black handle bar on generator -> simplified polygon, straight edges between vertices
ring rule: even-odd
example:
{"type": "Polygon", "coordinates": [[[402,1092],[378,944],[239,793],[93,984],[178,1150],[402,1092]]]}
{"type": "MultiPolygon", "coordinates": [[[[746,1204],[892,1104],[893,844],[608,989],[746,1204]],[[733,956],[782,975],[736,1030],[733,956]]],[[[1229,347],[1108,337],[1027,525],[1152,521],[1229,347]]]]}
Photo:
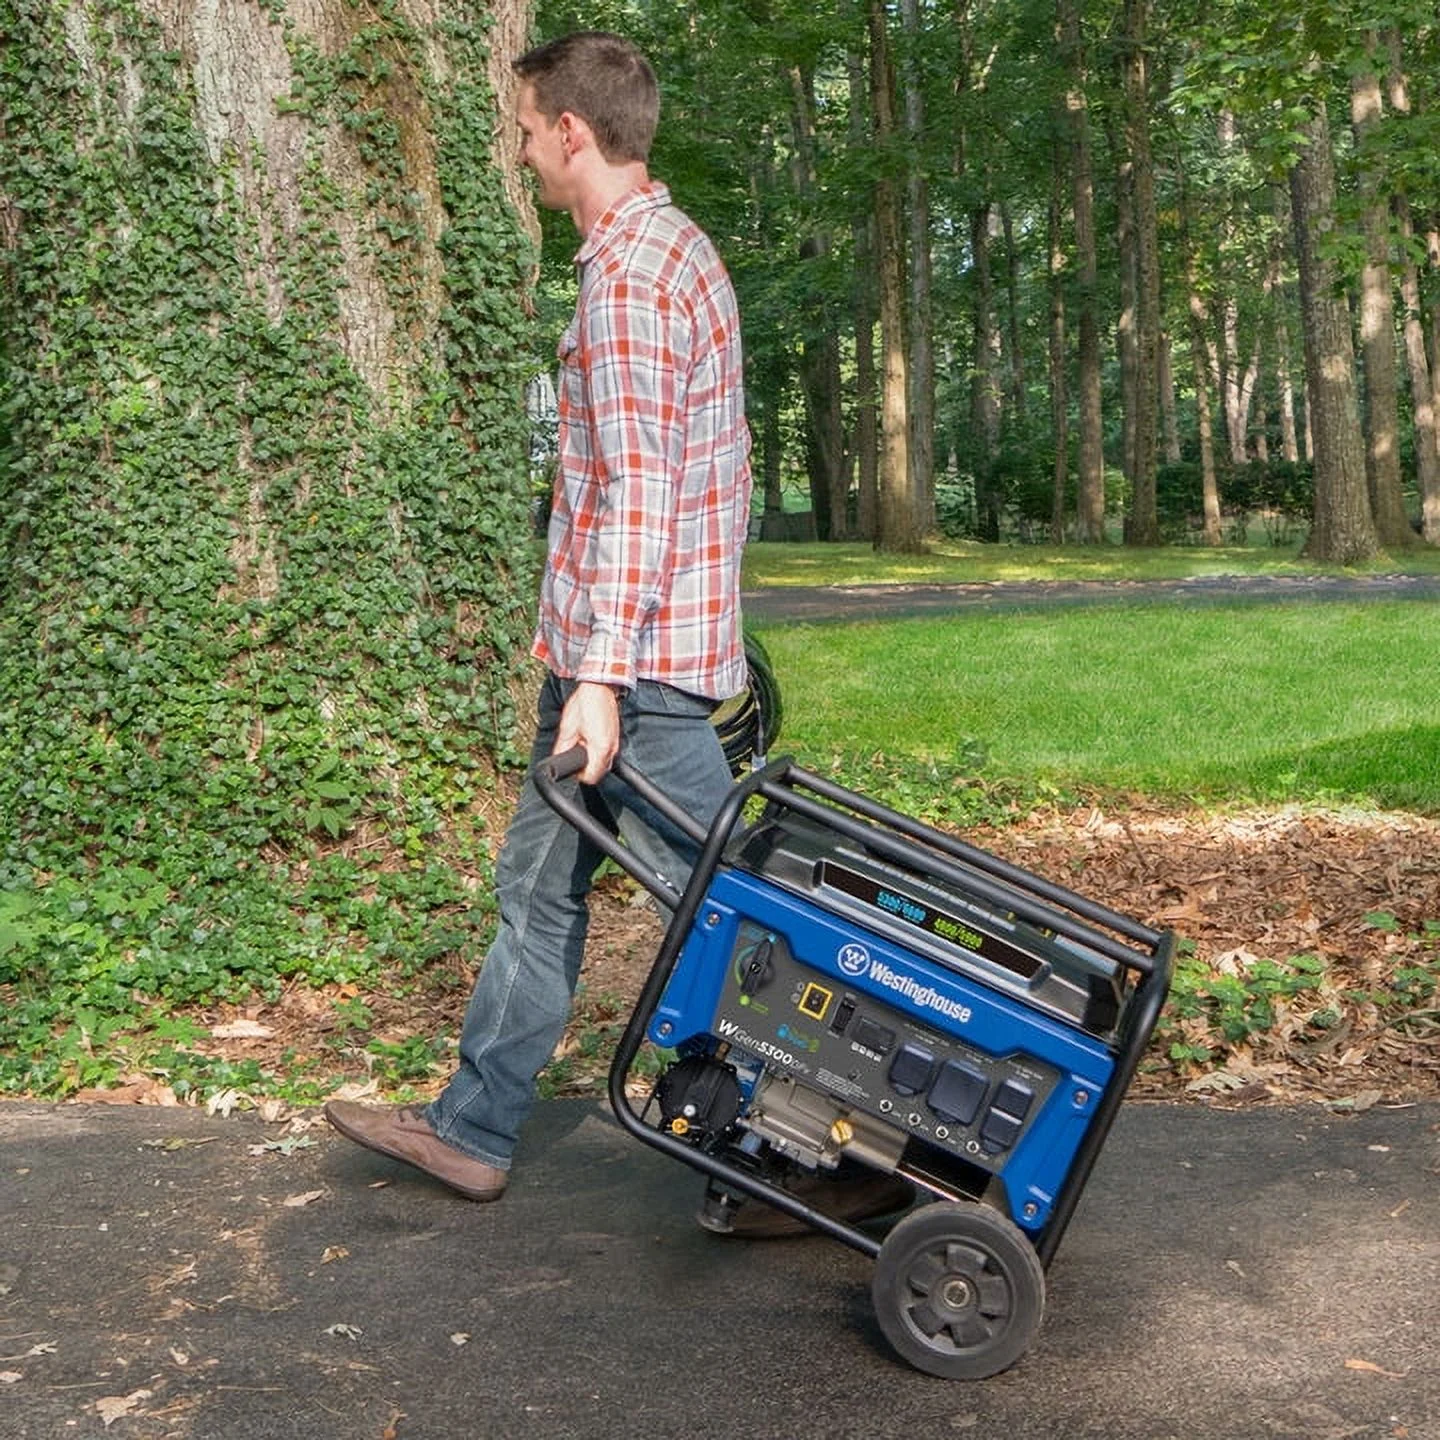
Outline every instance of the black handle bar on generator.
{"type": "MultiPolygon", "coordinates": [[[[667,878],[644,867],[633,852],[587,806],[577,791],[561,790],[561,783],[581,773],[589,760],[583,745],[547,757],[533,770],[533,779],[542,798],[564,819],[672,911],[679,904],[680,893],[667,878]]],[[[679,807],[640,772],[617,755],[610,771],[699,846],[704,844],[709,831],[679,807]]]]}

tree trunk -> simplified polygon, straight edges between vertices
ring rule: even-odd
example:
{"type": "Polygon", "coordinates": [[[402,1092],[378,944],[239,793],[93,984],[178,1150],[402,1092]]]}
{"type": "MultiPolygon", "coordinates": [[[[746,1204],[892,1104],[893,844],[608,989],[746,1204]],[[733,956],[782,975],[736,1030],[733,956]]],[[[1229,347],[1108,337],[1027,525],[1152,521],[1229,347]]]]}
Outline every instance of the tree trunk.
{"type": "Polygon", "coordinates": [[[1337,284],[1334,263],[1323,242],[1335,226],[1335,181],[1327,114],[1323,100],[1315,100],[1311,115],[1301,128],[1302,143],[1290,176],[1293,223],[1298,254],[1310,418],[1314,449],[1314,515],[1305,551],[1314,559],[1348,565],[1373,558],[1379,548],[1369,504],[1363,440],[1359,418],[1348,308],[1337,284]]]}
{"type": "Polygon", "coordinates": [[[1132,163],[1111,126],[1109,135],[1110,149],[1118,158],[1115,194],[1117,267],[1120,300],[1115,332],[1121,399],[1121,463],[1126,482],[1127,508],[1124,525],[1124,537],[1130,538],[1128,498],[1133,492],[1136,463],[1136,418],[1138,406],[1137,332],[1138,316],[1138,273],[1132,163]]]}
{"type": "Polygon", "coordinates": [[[909,151],[907,186],[909,209],[909,361],[910,417],[909,456],[917,511],[916,524],[922,536],[935,530],[935,369],[933,339],[931,232],[929,189],[923,156],[925,129],[924,95],[919,70],[922,36],[919,0],[902,0],[901,13],[906,43],[905,88],[905,129],[909,151]]]}
{"type": "Polygon", "coordinates": [[[1066,377],[1066,322],[1064,272],[1066,260],[1063,239],[1063,207],[1062,188],[1065,182],[1064,160],[1061,149],[1057,144],[1052,151],[1052,172],[1047,222],[1049,294],[1050,298],[1048,360],[1052,432],[1055,454],[1052,475],[1052,509],[1049,537],[1053,545],[1060,545],[1064,542],[1068,467],[1068,399],[1066,377]]]}
{"type": "Polygon", "coordinates": [[[979,536],[984,541],[994,543],[1000,539],[1001,496],[996,491],[995,464],[999,449],[1001,422],[999,373],[999,336],[995,321],[990,245],[991,231],[991,210],[984,204],[970,212],[972,275],[972,350],[970,412],[972,443],[977,447],[971,465],[976,482],[979,536]]]}
{"type": "MultiPolygon", "coordinates": [[[[1405,509],[1400,468],[1398,395],[1393,294],[1390,270],[1389,212],[1379,172],[1381,161],[1377,153],[1382,106],[1379,76],[1369,64],[1351,75],[1351,117],[1360,161],[1361,217],[1367,258],[1361,275],[1360,334],[1364,381],[1368,484],[1377,537],[1382,548],[1408,548],[1415,541],[1405,509]]],[[[1375,47],[1373,34],[1367,47],[1373,61],[1375,47]]]]}
{"type": "MultiPolygon", "coordinates": [[[[1417,471],[1422,505],[1422,534],[1427,543],[1440,545],[1440,437],[1437,433],[1435,391],[1425,346],[1418,268],[1411,257],[1414,229],[1408,197],[1402,190],[1395,195],[1394,206],[1402,254],[1401,281],[1404,345],[1409,375],[1412,404],[1417,471]]],[[[1393,30],[1387,35],[1389,101],[1396,115],[1408,116],[1410,105],[1399,32],[1393,30]]]]}
{"type": "Polygon", "coordinates": [[[1138,546],[1157,546],[1160,541],[1157,510],[1158,363],[1160,336],[1160,277],[1157,216],[1154,189],[1154,174],[1149,135],[1150,117],[1147,39],[1149,0],[1124,0],[1126,122],[1127,149],[1132,163],[1136,272],[1136,377],[1132,495],[1128,542],[1138,546]]]}
{"type": "MultiPolygon", "coordinates": [[[[853,299],[856,363],[854,448],[856,459],[857,511],[855,529],[858,538],[873,541],[878,534],[880,429],[878,408],[879,388],[874,346],[877,321],[877,305],[874,279],[876,246],[873,210],[866,209],[851,220],[855,260],[853,299]]],[[[850,144],[857,154],[869,148],[870,135],[868,91],[863,56],[851,50],[848,54],[850,144]]]]}
{"type": "Polygon", "coordinates": [[[1198,278],[1199,269],[1186,191],[1182,191],[1182,220],[1186,250],[1186,273],[1191,330],[1191,348],[1194,377],[1198,439],[1201,459],[1203,536],[1207,545],[1215,546],[1221,543],[1221,512],[1215,460],[1213,420],[1211,410],[1211,346],[1208,334],[1210,314],[1200,290],[1198,278]]]}
{"type": "Polygon", "coordinates": [[[1159,395],[1165,464],[1176,465],[1182,462],[1182,453],[1177,410],[1176,390],[1172,362],[1172,348],[1171,337],[1168,331],[1162,331],[1160,338],[1159,357],[1159,395]]]}
{"type": "Polygon", "coordinates": [[[908,359],[904,320],[905,286],[903,241],[895,154],[896,118],[894,80],[889,51],[888,21],[884,0],[867,0],[870,64],[871,106],[876,142],[882,158],[875,189],[875,210],[881,343],[880,464],[876,549],[907,554],[923,549],[909,457],[908,359]]]}
{"type": "MultiPolygon", "coordinates": [[[[814,465],[809,481],[818,537],[830,540],[846,539],[850,462],[845,440],[839,343],[822,282],[817,280],[806,286],[803,302],[801,373],[814,465]]],[[[808,215],[816,208],[813,111],[813,76],[797,66],[790,71],[794,146],[792,172],[803,211],[808,215]]],[[[812,271],[831,251],[831,236],[823,226],[813,225],[801,237],[799,257],[812,271]]]]}
{"type": "MultiPolygon", "coordinates": [[[[1274,306],[1273,340],[1275,353],[1275,370],[1280,416],[1282,457],[1292,464],[1298,463],[1300,451],[1296,423],[1294,389],[1290,362],[1291,342],[1287,316],[1289,307],[1285,302],[1274,306]]],[[[1290,228],[1285,195],[1277,184],[1272,190],[1277,246],[1283,246],[1285,234],[1290,228]]]]}
{"type": "Polygon", "coordinates": [[[1026,418],[1025,372],[1020,295],[1020,258],[1015,239],[1014,223],[1011,207],[1003,201],[998,205],[1005,248],[1007,359],[1008,386],[1006,400],[1011,428],[1023,432],[1026,418]]]}
{"type": "Polygon", "coordinates": [[[1105,510],[1101,348],[1098,315],[1098,269],[1094,215],[1094,192],[1088,108],[1086,65],[1077,0],[1057,0],[1060,35],[1067,73],[1066,112],[1068,116],[1073,197],[1072,205],[1078,278],[1077,348],[1079,431],[1077,520],[1081,543],[1098,544],[1105,540],[1105,510]]]}
{"type": "MultiPolygon", "coordinates": [[[[346,0],[264,5],[182,0],[7,5],[6,64],[0,68],[0,265],[7,287],[0,341],[14,455],[0,523],[0,632],[27,647],[6,670],[7,731],[23,742],[36,805],[0,788],[10,849],[59,874],[72,864],[184,897],[177,978],[220,950],[258,962],[308,904],[285,887],[328,845],[363,827],[344,888],[375,893],[368,869],[429,864],[404,838],[424,835],[427,856],[458,828],[474,842],[470,797],[488,758],[515,756],[513,692],[533,621],[525,380],[533,220],[514,166],[512,59],[529,27],[526,4],[495,3],[485,37],[458,2],[357,9],[346,0]]],[[[361,952],[344,921],[308,934],[308,955],[361,952]]],[[[118,916],[110,943],[130,953],[118,916]]]]}
{"type": "Polygon", "coordinates": [[[782,541],[788,538],[784,510],[783,475],[783,444],[781,422],[781,399],[784,378],[778,372],[779,366],[765,366],[757,374],[759,394],[752,401],[760,410],[760,471],[762,498],[762,510],[759,535],[764,541],[782,541]]]}

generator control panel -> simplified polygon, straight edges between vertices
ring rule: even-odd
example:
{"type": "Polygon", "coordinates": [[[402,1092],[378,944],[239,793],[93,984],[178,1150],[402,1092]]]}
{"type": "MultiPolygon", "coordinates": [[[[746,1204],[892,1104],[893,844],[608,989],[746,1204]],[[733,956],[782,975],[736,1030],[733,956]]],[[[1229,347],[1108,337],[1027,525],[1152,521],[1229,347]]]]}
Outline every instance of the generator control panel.
{"type": "Polygon", "coordinates": [[[1043,1108],[1059,1078],[1059,1070],[1023,1054],[995,1055],[922,1023],[863,991],[802,967],[783,936],[744,920],[741,924],[713,1023],[713,1033],[847,1105],[951,1150],[972,1163],[996,1170],[1043,1108]]]}

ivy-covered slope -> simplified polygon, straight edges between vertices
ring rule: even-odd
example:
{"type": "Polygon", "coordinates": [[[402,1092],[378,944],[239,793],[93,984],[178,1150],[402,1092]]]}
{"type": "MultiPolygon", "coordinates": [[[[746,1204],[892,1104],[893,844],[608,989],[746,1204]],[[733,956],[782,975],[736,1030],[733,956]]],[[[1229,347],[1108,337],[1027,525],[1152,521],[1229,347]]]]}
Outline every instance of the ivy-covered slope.
{"type": "Polygon", "coordinates": [[[532,251],[489,157],[497,118],[478,6],[442,3],[439,23],[420,31],[393,0],[294,7],[313,28],[304,33],[280,0],[218,12],[246,33],[203,32],[199,6],[0,0],[0,261],[5,297],[0,344],[0,1088],[62,1094],[144,1054],[186,1088],[183,1046],[156,1057],[175,1004],[275,988],[287,976],[340,979],[388,964],[412,969],[470,942],[481,918],[453,863],[481,864],[480,800],[513,747],[514,689],[527,647],[531,586],[522,378],[530,341],[525,306],[532,251]]]}

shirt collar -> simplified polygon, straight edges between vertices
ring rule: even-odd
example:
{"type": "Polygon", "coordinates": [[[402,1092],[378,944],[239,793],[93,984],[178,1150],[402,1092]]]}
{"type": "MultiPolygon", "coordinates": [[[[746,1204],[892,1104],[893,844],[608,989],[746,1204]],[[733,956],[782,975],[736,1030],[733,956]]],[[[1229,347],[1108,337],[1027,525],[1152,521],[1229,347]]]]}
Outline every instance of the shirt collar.
{"type": "Polygon", "coordinates": [[[670,192],[664,183],[650,179],[629,191],[604,212],[591,228],[575,257],[575,263],[580,266],[587,264],[624,226],[635,215],[670,204],[670,192]]]}

